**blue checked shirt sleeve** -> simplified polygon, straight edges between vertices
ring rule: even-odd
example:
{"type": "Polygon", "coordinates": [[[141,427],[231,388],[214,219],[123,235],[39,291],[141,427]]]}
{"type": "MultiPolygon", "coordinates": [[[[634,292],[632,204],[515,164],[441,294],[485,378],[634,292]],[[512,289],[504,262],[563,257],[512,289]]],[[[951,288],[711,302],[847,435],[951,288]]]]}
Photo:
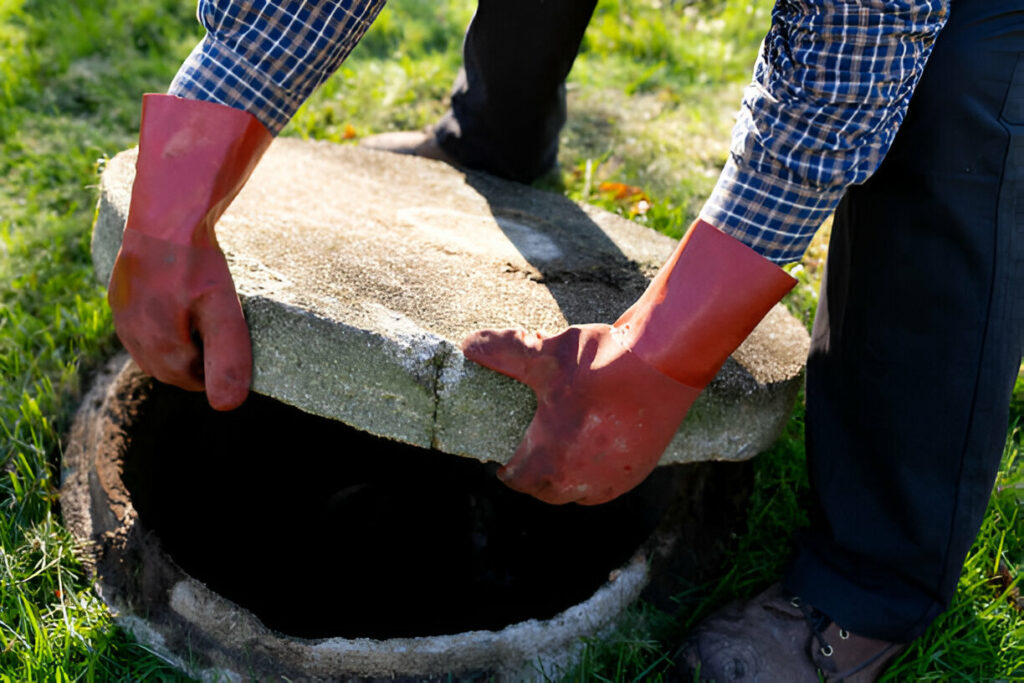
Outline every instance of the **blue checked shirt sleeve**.
{"type": "Polygon", "coordinates": [[[778,0],[750,85],[746,88],[732,137],[730,155],[713,192],[701,212],[701,217],[779,264],[799,260],[818,227],[834,210],[848,185],[864,182],[879,166],[903,120],[910,99],[937,36],[947,18],[949,0],[778,0]]]}
{"type": "Polygon", "coordinates": [[[216,102],[247,111],[257,117],[276,136],[309,95],[336,70],[361,38],[384,4],[383,0],[199,0],[197,15],[207,33],[180,68],[169,89],[169,95],[216,102]]]}

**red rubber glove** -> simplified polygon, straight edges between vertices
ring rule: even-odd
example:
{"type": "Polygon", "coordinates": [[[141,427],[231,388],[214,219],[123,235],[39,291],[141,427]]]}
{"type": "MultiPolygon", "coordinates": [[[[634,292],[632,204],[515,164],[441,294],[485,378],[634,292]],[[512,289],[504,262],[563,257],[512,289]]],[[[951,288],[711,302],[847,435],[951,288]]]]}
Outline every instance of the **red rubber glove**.
{"type": "Polygon", "coordinates": [[[468,358],[529,385],[537,395],[538,409],[514,458],[498,474],[511,487],[549,503],[577,502],[590,505],[605,502],[639,484],[650,473],[680,425],[687,407],[695,400],[699,392],[657,371],[613,340],[613,327],[606,325],[574,326],[552,337],[515,330],[477,332],[462,342],[463,351],[468,358]]]}
{"type": "Polygon", "coordinates": [[[487,330],[470,334],[460,345],[467,358],[528,384],[537,395],[537,412],[512,460],[497,473],[507,485],[551,504],[574,502],[588,505],[606,502],[637,486],[654,468],[695,399],[732,352],[795,282],[788,274],[741,243],[700,220],[687,233],[669,262],[662,268],[642,297],[613,325],[574,326],[552,337],[512,330],[487,330]]]}
{"type": "Polygon", "coordinates": [[[211,407],[221,410],[233,409],[245,401],[251,381],[252,354],[248,330],[226,261],[216,242],[214,225],[240,190],[273,137],[253,115],[219,104],[161,95],[145,95],[144,99],[137,168],[123,242],[113,269],[108,294],[118,337],[142,369],[157,379],[192,391],[206,390],[211,407]]]}

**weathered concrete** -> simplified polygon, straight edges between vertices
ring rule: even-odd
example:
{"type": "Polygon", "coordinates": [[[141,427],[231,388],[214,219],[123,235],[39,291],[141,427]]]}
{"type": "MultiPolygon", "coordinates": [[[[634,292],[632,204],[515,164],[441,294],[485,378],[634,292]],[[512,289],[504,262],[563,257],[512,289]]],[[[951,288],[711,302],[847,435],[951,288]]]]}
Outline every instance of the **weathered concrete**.
{"type": "MultiPolygon", "coordinates": [[[[351,637],[302,638],[269,628],[248,606],[234,602],[185,571],[167,552],[163,538],[140,511],[147,486],[166,487],[166,479],[154,484],[131,449],[138,443],[154,392],[154,384],[123,353],[106,364],[80,406],[63,451],[61,508],[87,571],[118,624],[171,664],[199,680],[397,680],[413,681],[482,680],[549,680],[577,661],[586,639],[600,637],[645,589],[650,599],[661,591],[678,592],[677,578],[700,583],[717,564],[749,491],[745,464],[703,463],[659,470],[660,485],[635,498],[656,514],[654,530],[588,597],[547,618],[528,618],[494,630],[478,629],[440,635],[428,628],[421,636],[385,638],[351,637]],[[134,469],[135,489],[129,483],[134,469]]],[[[296,544],[293,536],[269,535],[265,551],[238,558],[234,571],[260,574],[269,557],[286,551],[290,562],[335,566],[321,548],[296,544]]],[[[254,499],[280,506],[286,525],[305,526],[315,522],[307,514],[288,521],[289,497],[308,496],[308,490],[245,490],[230,491],[241,506],[254,499]]],[[[212,513],[213,500],[186,494],[175,503],[174,515],[193,505],[212,513]]],[[[447,564],[455,559],[441,554],[429,557],[409,555],[403,563],[414,575],[423,562],[447,564]]],[[[323,534],[324,545],[338,545],[358,563],[365,548],[347,545],[346,538],[323,534]]],[[[316,580],[321,592],[367,591],[364,584],[345,585],[316,580]]],[[[268,577],[264,591],[296,596],[294,587],[268,577]]],[[[301,602],[310,615],[321,613],[324,602],[301,602]]],[[[498,517],[515,509],[492,497],[498,517]]],[[[608,541],[624,530],[601,525],[601,532],[608,541]]],[[[163,463],[188,463],[188,453],[179,458],[161,458],[163,463]]],[[[568,506],[547,506],[543,514],[565,512],[568,506]]],[[[446,495],[445,482],[434,482],[438,496],[446,495]]],[[[455,524],[438,534],[465,532],[455,524]]],[[[195,528],[197,542],[209,531],[195,528]]],[[[251,454],[264,464],[269,454],[251,454]]],[[[549,555],[535,561],[549,564],[549,555]]]]}
{"type": "MultiPolygon", "coordinates": [[[[465,174],[433,161],[329,144],[282,139],[275,142],[246,187],[220,222],[218,233],[243,302],[254,344],[254,390],[319,415],[334,418],[375,434],[482,460],[508,461],[531,418],[536,403],[526,386],[465,361],[456,344],[469,331],[490,327],[520,327],[554,332],[571,323],[611,322],[641,294],[649,278],[674,249],[674,241],[614,215],[551,194],[477,174],[465,174]]],[[[661,462],[748,458],[763,450],[778,436],[795,399],[808,342],[806,331],[779,305],[742,346],[697,403],[661,462]]],[[[135,151],[127,151],[110,160],[104,171],[92,252],[99,279],[108,280],[129,206],[135,151]]]]}
{"type": "MultiPolygon", "coordinates": [[[[595,637],[640,595],[649,578],[648,556],[666,544],[666,530],[657,534],[587,600],[547,620],[527,620],[498,631],[472,631],[455,634],[381,640],[365,638],[300,639],[271,630],[243,606],[232,603],[186,573],[161,549],[159,541],[141,525],[123,476],[125,450],[150,382],[124,354],[108,363],[80,407],[64,452],[61,504],[66,524],[85,550],[83,558],[99,592],[121,626],[171,664],[200,680],[232,681],[285,677],[295,680],[345,680],[354,677],[402,678],[406,680],[441,680],[446,673],[488,672],[510,681],[537,679],[573,663],[585,638],[595,637]]],[[[267,590],[288,590],[287,586],[268,585],[267,590]]],[[[410,558],[411,566],[420,558],[410,558]]]]}

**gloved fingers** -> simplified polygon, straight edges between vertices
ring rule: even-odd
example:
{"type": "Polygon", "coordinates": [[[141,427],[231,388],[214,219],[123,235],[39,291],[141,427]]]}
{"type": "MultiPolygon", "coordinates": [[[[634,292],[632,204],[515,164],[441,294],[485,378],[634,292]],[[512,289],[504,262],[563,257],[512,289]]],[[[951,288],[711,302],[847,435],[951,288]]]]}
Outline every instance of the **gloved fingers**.
{"type": "Polygon", "coordinates": [[[526,493],[548,504],[563,504],[576,501],[590,493],[590,460],[588,456],[593,446],[581,432],[582,423],[587,419],[587,407],[571,398],[553,403],[539,402],[538,409],[512,459],[497,472],[497,477],[514,490],[526,493]]]}
{"type": "Polygon", "coordinates": [[[572,502],[586,494],[585,488],[566,481],[566,469],[561,462],[563,453],[554,450],[547,444],[535,444],[531,438],[528,430],[527,436],[511,460],[497,472],[498,478],[511,489],[530,495],[546,503],[558,505],[572,502]]]}
{"type": "Polygon", "coordinates": [[[192,339],[186,312],[182,310],[172,311],[155,302],[153,306],[147,306],[146,314],[139,316],[136,311],[115,312],[114,319],[115,329],[125,348],[143,371],[160,381],[190,391],[202,391],[204,387],[203,374],[199,350],[192,339]]]}
{"type": "Polygon", "coordinates": [[[601,381],[589,383],[580,391],[548,393],[538,401],[538,410],[513,458],[498,473],[499,478],[513,489],[553,504],[572,502],[584,505],[594,505],[608,502],[639,485],[655,467],[699,392],[663,376],[636,359],[628,356],[589,378],[601,381]]]}
{"type": "MultiPolygon", "coordinates": [[[[194,344],[190,341],[183,344],[176,344],[173,348],[154,354],[141,350],[134,352],[129,348],[129,352],[144,371],[160,381],[186,390],[199,392],[204,390],[204,385],[200,353],[194,344]]],[[[154,345],[147,345],[147,349],[154,349],[154,345]]]]}
{"type": "Polygon", "coordinates": [[[479,364],[523,382],[534,388],[533,377],[537,360],[541,353],[542,345],[546,338],[539,333],[529,333],[522,330],[507,329],[505,330],[482,330],[470,334],[462,340],[460,347],[467,358],[479,364]]]}
{"type": "Polygon", "coordinates": [[[166,245],[131,230],[125,230],[123,243],[116,259],[108,289],[108,298],[117,335],[142,370],[160,381],[193,391],[202,391],[204,387],[199,351],[192,339],[188,313],[182,298],[181,287],[153,287],[154,271],[162,267],[172,267],[182,261],[178,253],[164,254],[166,245]],[[161,258],[152,258],[154,253],[159,253],[161,258]]]}
{"type": "Polygon", "coordinates": [[[562,504],[573,502],[583,505],[596,505],[610,501],[635,487],[644,480],[653,468],[660,453],[651,454],[611,452],[579,435],[575,435],[576,443],[562,439],[549,439],[540,444],[527,437],[508,464],[498,470],[497,476],[512,489],[532,496],[548,504],[562,504]],[[631,461],[626,468],[617,468],[614,464],[625,457],[631,461]]]}
{"type": "Polygon", "coordinates": [[[635,442],[623,442],[624,450],[608,444],[607,439],[591,440],[585,434],[566,435],[559,439],[548,438],[539,444],[536,433],[533,438],[528,435],[508,464],[498,470],[497,476],[512,489],[532,496],[550,504],[563,504],[573,502],[583,505],[596,505],[608,502],[639,485],[655,467],[664,445],[649,443],[642,439],[635,442]]]}
{"type": "Polygon", "coordinates": [[[249,331],[233,286],[223,286],[208,292],[194,304],[193,324],[202,342],[202,353],[205,375],[205,385],[208,401],[215,410],[232,410],[242,404],[248,395],[252,372],[252,355],[249,331]]]}

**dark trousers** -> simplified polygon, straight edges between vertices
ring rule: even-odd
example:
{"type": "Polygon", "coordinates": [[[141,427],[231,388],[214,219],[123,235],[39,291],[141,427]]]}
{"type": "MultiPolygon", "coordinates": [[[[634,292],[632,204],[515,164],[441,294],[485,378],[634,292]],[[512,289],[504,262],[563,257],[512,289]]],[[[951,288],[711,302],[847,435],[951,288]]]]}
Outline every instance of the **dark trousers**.
{"type": "MultiPolygon", "coordinates": [[[[867,183],[850,189],[837,211],[807,374],[807,451],[814,503],[811,529],[799,539],[798,552],[784,583],[849,631],[890,640],[912,640],[949,604],[967,552],[982,520],[1006,436],[1009,398],[1024,348],[1024,13],[1019,0],[954,0],[950,20],[940,37],[896,141],[881,168],[867,183]]],[[[564,114],[564,81],[595,2],[558,2],[482,0],[465,42],[465,72],[457,81],[450,112],[437,130],[441,144],[465,164],[518,180],[531,180],[553,164],[564,114]]]]}
{"type": "Polygon", "coordinates": [[[862,186],[850,188],[836,213],[807,372],[807,452],[814,501],[811,530],[799,539],[799,551],[784,583],[850,631],[895,641],[914,639],[950,604],[966,555],[982,521],[1005,443],[1009,401],[1024,345],[1024,8],[1018,0],[953,0],[949,22],[939,38],[894,144],[879,170],[862,186]]]}
{"type": "Polygon", "coordinates": [[[497,176],[528,183],[554,167],[558,149],[558,136],[566,118],[564,81],[572,65],[597,0],[479,0],[477,10],[467,31],[463,47],[464,66],[457,78],[451,96],[451,109],[436,127],[436,136],[442,148],[466,167],[487,171],[497,176]]]}

